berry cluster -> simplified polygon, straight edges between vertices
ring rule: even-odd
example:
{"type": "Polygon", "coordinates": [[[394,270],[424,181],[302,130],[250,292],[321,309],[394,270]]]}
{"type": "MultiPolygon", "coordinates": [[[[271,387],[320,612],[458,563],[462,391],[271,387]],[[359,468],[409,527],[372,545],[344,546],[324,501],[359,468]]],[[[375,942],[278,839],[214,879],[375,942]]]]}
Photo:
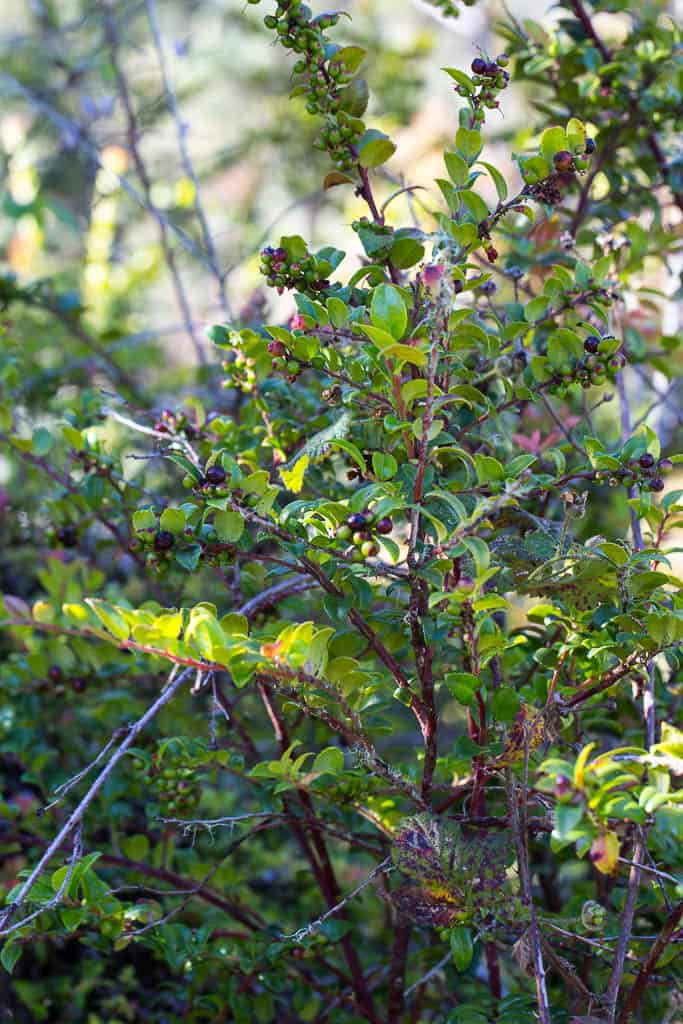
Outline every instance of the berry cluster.
{"type": "Polygon", "coordinates": [[[645,452],[638,458],[622,458],[620,468],[614,471],[599,470],[596,474],[596,479],[607,480],[610,487],[616,487],[621,484],[629,489],[636,486],[642,491],[647,491],[658,493],[664,490],[665,484],[662,476],[673,468],[673,462],[667,458],[656,459],[651,453],[645,452]]]}
{"type": "Polygon", "coordinates": [[[230,376],[221,382],[221,386],[227,390],[236,388],[246,394],[253,392],[256,385],[257,374],[255,369],[256,361],[253,356],[248,355],[239,349],[236,349],[232,360],[225,359],[221,363],[221,367],[230,376]]]}
{"type": "Polygon", "coordinates": [[[290,358],[287,348],[282,341],[274,339],[268,343],[268,351],[272,357],[272,361],[271,365],[274,372],[284,374],[289,383],[293,383],[301,372],[301,365],[297,360],[290,358]]]}
{"type": "Polygon", "coordinates": [[[367,558],[376,556],[379,552],[379,547],[372,535],[386,536],[391,533],[393,526],[392,520],[388,517],[376,518],[371,509],[367,508],[363,512],[351,513],[343,524],[338,527],[336,533],[336,539],[344,542],[351,540],[352,544],[345,553],[355,561],[360,562],[367,558]]]}
{"type": "Polygon", "coordinates": [[[163,813],[191,812],[198,804],[201,798],[201,787],[195,776],[194,769],[184,766],[181,759],[172,756],[167,752],[162,760],[158,755],[154,756],[149,764],[140,759],[134,760],[134,767],[143,784],[150,788],[161,806],[163,813]]]}
{"type": "MultiPolygon", "coordinates": [[[[313,143],[314,148],[329,153],[336,168],[343,171],[350,171],[357,162],[355,147],[365,130],[365,126],[361,120],[340,109],[333,118],[328,118],[318,137],[313,143]]],[[[311,113],[311,103],[307,107],[311,113]]]]}
{"type": "Polygon", "coordinates": [[[591,335],[584,342],[585,355],[583,359],[569,358],[558,369],[551,379],[549,390],[551,394],[564,396],[571,385],[577,383],[584,389],[601,386],[616,375],[626,364],[626,358],[622,352],[614,351],[615,343],[612,337],[601,338],[596,335],[591,335]]]}
{"type": "Polygon", "coordinates": [[[269,286],[277,288],[278,294],[283,294],[285,289],[295,289],[304,294],[315,296],[331,286],[329,280],[320,273],[316,258],[308,252],[300,259],[292,260],[284,247],[275,248],[268,246],[261,251],[260,256],[261,260],[260,271],[266,278],[269,286]]]}
{"type": "Polygon", "coordinates": [[[322,114],[325,118],[325,125],[315,143],[315,147],[329,153],[335,166],[341,170],[349,170],[357,163],[356,144],[365,131],[365,126],[359,117],[364,111],[367,101],[367,89],[357,80],[353,82],[353,74],[334,53],[328,56],[328,44],[323,32],[339,23],[340,14],[332,12],[313,17],[311,9],[300,0],[279,0],[275,14],[266,16],[264,20],[266,27],[276,32],[282,47],[300,55],[293,68],[295,74],[303,76],[304,81],[297,88],[298,93],[306,96],[306,110],[311,114],[322,114]]]}
{"type": "Polygon", "coordinates": [[[163,409],[154,425],[154,429],[157,433],[172,434],[182,434],[190,440],[195,440],[203,436],[201,431],[196,424],[191,422],[189,413],[184,410],[175,411],[168,409],[163,409]]]}
{"type": "Polygon", "coordinates": [[[468,98],[472,108],[471,127],[473,128],[483,123],[485,119],[484,108],[495,109],[500,105],[497,97],[501,91],[507,88],[511,76],[505,69],[509,63],[509,59],[506,54],[502,54],[493,61],[489,61],[479,56],[472,61],[471,69],[473,73],[472,81],[477,90],[473,94],[463,85],[455,86],[458,94],[468,98]]]}
{"type": "Polygon", "coordinates": [[[51,683],[55,684],[57,690],[57,694],[60,695],[64,692],[64,683],[68,682],[74,692],[78,694],[83,693],[87,687],[87,679],[81,676],[70,676],[67,678],[61,666],[57,664],[52,664],[47,671],[47,676],[51,683]]]}

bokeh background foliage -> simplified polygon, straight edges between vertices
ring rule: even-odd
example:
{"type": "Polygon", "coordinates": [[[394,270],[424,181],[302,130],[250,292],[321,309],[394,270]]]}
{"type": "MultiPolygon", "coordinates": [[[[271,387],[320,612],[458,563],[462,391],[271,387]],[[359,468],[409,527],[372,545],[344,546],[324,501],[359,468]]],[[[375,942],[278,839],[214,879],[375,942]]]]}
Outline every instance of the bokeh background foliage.
{"type": "Polygon", "coordinates": [[[273,2],[6,2],[0,14],[2,213],[0,220],[0,592],[3,596],[0,735],[3,1012],[14,1021],[429,1021],[456,1024],[681,1020],[681,569],[681,282],[683,51],[675,4],[566,1],[544,13],[526,4],[352,1],[314,29],[344,51],[354,152],[340,167],[331,81],[291,97],[296,59],[276,42],[273,2]],[[26,890],[31,870],[61,833],[64,839],[26,890]]]}

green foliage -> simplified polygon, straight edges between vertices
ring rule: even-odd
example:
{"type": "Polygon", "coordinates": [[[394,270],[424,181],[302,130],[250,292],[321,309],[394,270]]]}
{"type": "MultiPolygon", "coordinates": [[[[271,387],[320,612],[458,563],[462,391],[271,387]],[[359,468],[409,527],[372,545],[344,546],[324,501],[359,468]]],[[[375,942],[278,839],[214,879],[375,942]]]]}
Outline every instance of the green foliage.
{"type": "MultiPolygon", "coordinates": [[[[396,187],[402,147],[366,120],[373,64],[383,60],[338,13],[317,13],[299,1],[249,2],[266,16],[239,15],[265,47],[265,28],[292,59],[293,134],[282,174],[314,179],[330,209],[352,192],[367,212],[350,217],[354,253],[292,233],[269,239],[252,271],[265,288],[238,315],[227,302],[203,345],[185,320],[201,365],[164,366],[160,335],[134,349],[115,343],[132,332],[134,288],[101,306],[86,283],[114,272],[113,233],[99,270],[45,278],[2,271],[0,298],[8,313],[1,362],[2,505],[0,722],[3,984],[15,1020],[407,1021],[471,1022],[674,1021],[681,917],[683,805],[681,512],[680,340],[668,326],[678,300],[683,173],[675,142],[681,129],[683,64],[680,33],[659,3],[642,5],[637,21],[623,4],[565,0],[554,30],[530,20],[499,25],[507,52],[444,71],[461,103],[442,153],[444,174],[426,199],[408,173],[396,187]],[[512,82],[528,90],[529,124],[518,131],[486,125],[512,82]]],[[[155,262],[178,288],[177,246],[199,256],[222,296],[225,285],[196,199],[183,217],[150,210],[161,239],[155,262]]],[[[117,82],[129,146],[137,138],[119,55],[119,12],[105,16],[105,79],[117,82]]],[[[4,215],[14,223],[42,223],[57,191],[48,174],[30,204],[8,188],[4,215]]],[[[99,156],[88,222],[96,221],[126,160],[99,156]]],[[[129,152],[147,213],[155,201],[137,152],[129,152]]],[[[51,160],[82,170],[79,155],[49,141],[51,160]]],[[[388,86],[370,111],[404,109],[388,86]]],[[[435,3],[445,16],[457,16],[456,3],[435,3]]]]}

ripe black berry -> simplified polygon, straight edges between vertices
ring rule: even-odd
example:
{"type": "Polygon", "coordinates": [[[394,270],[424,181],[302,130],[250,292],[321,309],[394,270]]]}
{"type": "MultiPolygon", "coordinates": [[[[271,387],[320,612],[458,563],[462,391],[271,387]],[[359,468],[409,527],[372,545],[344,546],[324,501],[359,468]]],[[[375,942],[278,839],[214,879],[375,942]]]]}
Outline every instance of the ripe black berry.
{"type": "Polygon", "coordinates": [[[168,531],[159,531],[156,535],[154,541],[154,549],[157,551],[163,551],[168,550],[173,547],[175,540],[174,535],[168,531]]]}
{"type": "Polygon", "coordinates": [[[226,480],[226,473],[222,466],[215,464],[207,469],[205,476],[205,481],[213,486],[216,486],[222,483],[226,480]]]}
{"type": "Polygon", "coordinates": [[[68,525],[62,527],[57,530],[56,536],[60,544],[64,547],[70,548],[76,546],[78,542],[78,534],[76,528],[73,526],[68,525]]]}
{"type": "Polygon", "coordinates": [[[81,693],[85,691],[87,687],[87,683],[85,679],[81,677],[73,677],[71,680],[71,685],[73,690],[77,693],[81,693]]]}
{"type": "Polygon", "coordinates": [[[390,534],[393,528],[393,522],[389,517],[385,517],[376,522],[375,529],[377,533],[384,535],[390,534]]]}
{"type": "Polygon", "coordinates": [[[655,464],[655,460],[652,454],[646,452],[640,456],[639,460],[639,464],[641,468],[646,469],[652,468],[655,464]]]}
{"type": "Polygon", "coordinates": [[[650,481],[649,486],[649,490],[656,492],[660,492],[664,489],[665,485],[664,480],[660,477],[655,477],[650,481]]]}
{"type": "Polygon", "coordinates": [[[598,352],[601,339],[597,336],[589,336],[584,342],[584,347],[585,351],[589,353],[594,354],[598,352]]]}
{"type": "Polygon", "coordinates": [[[471,69],[474,74],[481,75],[485,73],[487,65],[485,61],[481,58],[478,57],[473,60],[471,65],[471,69]]]}
{"type": "Polygon", "coordinates": [[[63,673],[61,667],[58,665],[51,665],[47,672],[48,678],[53,682],[57,683],[61,681],[63,677],[63,673]]]}
{"type": "Polygon", "coordinates": [[[351,530],[362,530],[367,524],[366,516],[361,513],[352,513],[347,518],[346,522],[351,530]]]}
{"type": "Polygon", "coordinates": [[[591,138],[586,138],[585,153],[590,155],[595,151],[596,145],[595,140],[591,138]]]}

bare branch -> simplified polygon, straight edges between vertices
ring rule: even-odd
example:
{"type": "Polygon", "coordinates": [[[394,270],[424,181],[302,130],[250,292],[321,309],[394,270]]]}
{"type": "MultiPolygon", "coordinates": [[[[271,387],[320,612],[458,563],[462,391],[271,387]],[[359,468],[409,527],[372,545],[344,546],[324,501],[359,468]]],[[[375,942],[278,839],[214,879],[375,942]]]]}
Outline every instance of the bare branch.
{"type": "Polygon", "coordinates": [[[179,150],[184,171],[193,186],[194,196],[194,206],[200,225],[209,263],[217,282],[219,303],[223,312],[228,319],[233,319],[226,290],[226,275],[221,271],[214,241],[202,202],[200,184],[186,142],[187,126],[182,120],[176,94],[168,72],[161,33],[157,15],[156,0],[146,0],[146,8],[160,68],[163,85],[168,105],[175,123],[179,150]]]}
{"type": "Polygon", "coordinates": [[[25,901],[32,887],[44,870],[51,859],[82,820],[86,811],[114,769],[138,736],[161,709],[169,702],[191,673],[188,669],[170,680],[159,696],[141,717],[130,728],[126,737],[92,784],[84,796],[40,858],[14,900],[4,910],[0,917],[0,934],[12,915],[25,901]]]}

